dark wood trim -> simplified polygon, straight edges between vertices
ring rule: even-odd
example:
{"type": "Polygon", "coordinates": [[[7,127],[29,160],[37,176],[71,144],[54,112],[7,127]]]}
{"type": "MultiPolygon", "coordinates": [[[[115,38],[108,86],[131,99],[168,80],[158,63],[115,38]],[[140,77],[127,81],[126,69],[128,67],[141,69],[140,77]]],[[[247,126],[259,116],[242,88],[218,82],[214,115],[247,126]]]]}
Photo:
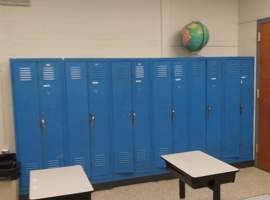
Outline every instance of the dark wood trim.
{"type": "Polygon", "coordinates": [[[270,22],[270,17],[266,18],[264,18],[257,20],[257,35],[256,40],[257,38],[256,45],[257,43],[256,62],[256,81],[255,86],[254,88],[256,89],[255,100],[255,138],[255,142],[254,140],[255,145],[254,150],[255,158],[255,165],[258,166],[258,156],[257,147],[259,144],[259,106],[259,100],[257,97],[257,90],[261,88],[259,88],[260,74],[260,44],[258,36],[260,31],[260,26],[261,24],[270,22]]]}

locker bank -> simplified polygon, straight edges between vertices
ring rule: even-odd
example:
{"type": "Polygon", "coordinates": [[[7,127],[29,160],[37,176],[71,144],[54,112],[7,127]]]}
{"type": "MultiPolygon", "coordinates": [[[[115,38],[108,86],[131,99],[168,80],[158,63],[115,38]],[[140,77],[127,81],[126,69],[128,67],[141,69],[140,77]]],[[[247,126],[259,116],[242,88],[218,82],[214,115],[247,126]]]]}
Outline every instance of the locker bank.
{"type": "Polygon", "coordinates": [[[82,1],[0,0],[0,41],[3,46],[0,57],[0,200],[31,200],[44,199],[61,200],[148,199],[172,200],[176,199],[209,200],[270,200],[270,146],[268,102],[270,73],[268,66],[270,8],[265,0],[259,0],[256,5],[250,0],[215,0],[191,1],[177,0],[123,1],[82,1]]]}

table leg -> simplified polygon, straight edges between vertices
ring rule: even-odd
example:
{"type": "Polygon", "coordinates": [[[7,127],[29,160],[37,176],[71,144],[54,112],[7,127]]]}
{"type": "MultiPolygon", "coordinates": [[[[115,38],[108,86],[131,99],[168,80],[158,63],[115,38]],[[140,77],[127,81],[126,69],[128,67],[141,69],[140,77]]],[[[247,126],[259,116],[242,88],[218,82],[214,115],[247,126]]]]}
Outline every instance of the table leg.
{"type": "Polygon", "coordinates": [[[220,200],[220,184],[215,184],[212,189],[213,191],[213,200],[220,200]]]}
{"type": "Polygon", "coordinates": [[[185,184],[180,178],[179,181],[179,187],[180,199],[186,198],[185,197],[185,184]]]}

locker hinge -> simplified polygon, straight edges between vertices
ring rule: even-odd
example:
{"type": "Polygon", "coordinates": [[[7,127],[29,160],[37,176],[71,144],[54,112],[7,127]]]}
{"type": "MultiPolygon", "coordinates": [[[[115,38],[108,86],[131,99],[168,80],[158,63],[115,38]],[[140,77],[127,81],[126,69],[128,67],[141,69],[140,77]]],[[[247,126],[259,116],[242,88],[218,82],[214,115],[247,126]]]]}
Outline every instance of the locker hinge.
{"type": "Polygon", "coordinates": [[[258,153],[259,151],[259,145],[257,143],[255,146],[255,152],[258,153]]]}
{"type": "Polygon", "coordinates": [[[257,35],[258,39],[258,42],[261,42],[261,32],[258,32],[258,37],[257,35]]]}
{"type": "Polygon", "coordinates": [[[258,88],[256,91],[256,96],[258,100],[260,97],[260,90],[258,88]]]}

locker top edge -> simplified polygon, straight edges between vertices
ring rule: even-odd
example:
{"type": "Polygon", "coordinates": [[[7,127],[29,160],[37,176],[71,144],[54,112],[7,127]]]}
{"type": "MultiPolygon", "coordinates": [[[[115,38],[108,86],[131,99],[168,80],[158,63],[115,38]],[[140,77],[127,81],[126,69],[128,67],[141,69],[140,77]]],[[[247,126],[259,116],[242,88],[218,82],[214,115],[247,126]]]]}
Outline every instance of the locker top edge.
{"type": "Polygon", "coordinates": [[[46,61],[55,62],[59,62],[65,60],[62,58],[10,58],[10,62],[12,63],[13,62],[31,62],[46,61]]]}
{"type": "Polygon", "coordinates": [[[182,57],[154,58],[10,58],[10,62],[28,62],[33,61],[31,62],[44,61],[69,61],[73,61],[92,62],[100,61],[107,62],[126,62],[135,62],[140,61],[138,62],[147,61],[172,61],[187,60],[191,61],[192,60],[200,60],[204,61],[209,60],[218,60],[222,59],[225,60],[229,59],[246,60],[255,60],[255,58],[251,56],[242,57],[237,56],[234,56],[230,57],[182,57]]]}
{"type": "Polygon", "coordinates": [[[237,60],[250,60],[254,61],[255,59],[255,57],[251,56],[233,56],[231,57],[207,57],[207,60],[221,60],[219,59],[228,60],[232,59],[237,60]]]}

